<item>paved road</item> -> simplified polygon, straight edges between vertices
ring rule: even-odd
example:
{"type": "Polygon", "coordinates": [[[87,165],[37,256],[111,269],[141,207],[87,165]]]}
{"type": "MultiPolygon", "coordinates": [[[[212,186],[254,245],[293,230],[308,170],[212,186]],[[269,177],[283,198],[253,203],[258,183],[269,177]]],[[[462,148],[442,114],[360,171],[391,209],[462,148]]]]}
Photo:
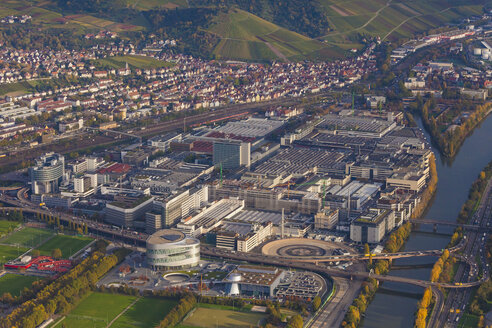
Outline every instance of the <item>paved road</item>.
{"type": "Polygon", "coordinates": [[[351,280],[339,277],[334,277],[333,280],[336,287],[336,292],[332,299],[326,303],[324,307],[320,310],[319,314],[310,324],[307,328],[322,328],[340,327],[344,317],[350,305],[359,292],[362,284],[363,280],[351,280]]]}
{"type": "MultiPolygon", "coordinates": [[[[445,288],[457,289],[474,287],[480,284],[484,280],[476,281],[470,281],[457,284],[439,284],[428,281],[409,278],[386,275],[376,275],[361,271],[346,271],[318,265],[317,261],[304,262],[294,258],[281,258],[277,256],[269,256],[260,254],[252,256],[250,253],[244,253],[240,252],[234,253],[223,249],[201,245],[201,253],[211,256],[261,263],[272,265],[297,267],[298,268],[328,274],[336,277],[355,278],[364,279],[371,277],[381,281],[389,281],[398,282],[416,285],[424,287],[431,286],[439,286],[445,288]]],[[[25,188],[18,191],[16,199],[4,194],[0,195],[0,201],[16,206],[26,212],[37,214],[51,215],[58,216],[61,221],[72,222],[79,224],[87,224],[90,232],[97,232],[120,238],[121,240],[126,241],[135,242],[135,245],[143,245],[148,236],[146,233],[138,233],[121,229],[116,229],[109,225],[88,220],[65,213],[58,212],[54,213],[48,210],[43,209],[25,199],[25,188]]]]}
{"type": "MultiPolygon", "coordinates": [[[[461,262],[455,275],[455,282],[465,283],[473,279],[477,275],[478,269],[475,260],[476,255],[480,257],[482,263],[487,263],[484,249],[487,235],[485,232],[469,231],[466,234],[466,244],[463,250],[463,255],[468,261],[468,263],[461,262]]],[[[471,295],[471,290],[450,290],[441,312],[436,321],[435,327],[456,327],[467,304],[469,303],[471,295]]],[[[483,227],[488,227],[492,221],[492,183],[490,179],[486,188],[478,208],[471,220],[473,224],[477,224],[483,227]]],[[[483,266],[483,281],[489,278],[488,266],[483,266]]]]}

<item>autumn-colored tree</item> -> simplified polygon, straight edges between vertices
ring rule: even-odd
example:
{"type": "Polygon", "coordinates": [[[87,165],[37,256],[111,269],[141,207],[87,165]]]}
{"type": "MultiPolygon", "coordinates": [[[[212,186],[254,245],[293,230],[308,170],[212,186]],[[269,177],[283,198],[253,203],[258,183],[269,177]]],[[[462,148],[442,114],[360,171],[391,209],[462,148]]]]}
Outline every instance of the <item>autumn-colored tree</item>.
{"type": "Polygon", "coordinates": [[[313,300],[312,304],[314,312],[315,311],[316,311],[320,308],[321,304],[321,298],[318,296],[316,296],[313,300]]]}
{"type": "Polygon", "coordinates": [[[62,256],[62,251],[58,248],[52,250],[52,254],[51,254],[54,259],[60,259],[62,256]]]}

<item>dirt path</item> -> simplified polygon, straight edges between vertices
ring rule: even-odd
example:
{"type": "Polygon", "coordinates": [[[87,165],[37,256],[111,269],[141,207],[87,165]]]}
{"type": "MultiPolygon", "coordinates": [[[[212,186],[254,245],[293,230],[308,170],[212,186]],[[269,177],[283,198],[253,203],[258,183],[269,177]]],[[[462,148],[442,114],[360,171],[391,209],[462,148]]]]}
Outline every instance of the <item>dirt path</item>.
{"type": "Polygon", "coordinates": [[[330,5],[330,8],[334,10],[336,12],[342,16],[349,16],[349,14],[340,8],[334,5],[330,5]]]}
{"type": "MultiPolygon", "coordinates": [[[[382,41],[383,41],[399,28],[403,25],[409,21],[413,19],[425,15],[423,14],[418,14],[408,18],[403,21],[397,26],[388,32],[382,39],[382,41]]],[[[453,7],[449,7],[438,12],[439,13],[443,13],[451,9],[453,7]]]]}
{"type": "Polygon", "coordinates": [[[356,31],[360,30],[366,27],[375,19],[376,19],[383,10],[391,5],[392,1],[393,0],[388,0],[386,4],[375,12],[374,16],[369,19],[365,24],[361,26],[349,31],[337,32],[332,34],[328,34],[317,38],[317,39],[321,39],[325,37],[343,34],[345,34],[356,31]]]}
{"type": "Polygon", "coordinates": [[[120,313],[105,327],[108,328],[117,320],[117,319],[131,308],[141,297],[139,297],[129,305],[120,313]]]}
{"type": "Polygon", "coordinates": [[[268,42],[264,42],[267,46],[268,48],[274,52],[276,56],[280,58],[286,62],[289,62],[288,58],[282,53],[272,45],[268,42]]]}

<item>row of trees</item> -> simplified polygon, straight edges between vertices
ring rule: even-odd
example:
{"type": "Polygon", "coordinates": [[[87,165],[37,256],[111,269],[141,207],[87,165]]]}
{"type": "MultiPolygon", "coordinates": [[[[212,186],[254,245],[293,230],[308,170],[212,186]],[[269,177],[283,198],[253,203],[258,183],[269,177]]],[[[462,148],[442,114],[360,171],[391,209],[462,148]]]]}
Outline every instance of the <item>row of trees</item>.
{"type": "MultiPolygon", "coordinates": [[[[446,276],[442,278],[446,280],[450,279],[449,278],[448,275],[450,274],[447,270],[452,270],[452,266],[446,265],[450,259],[449,263],[454,261],[449,257],[450,254],[448,249],[445,249],[443,253],[439,259],[437,260],[432,269],[431,272],[430,280],[433,282],[443,281],[441,279],[441,275],[446,272],[446,276]]],[[[449,281],[445,281],[443,282],[447,282],[449,281]]]]}
{"type": "Polygon", "coordinates": [[[489,311],[491,307],[489,302],[492,298],[492,280],[489,279],[479,287],[470,305],[470,312],[475,315],[482,316],[489,311]]]}
{"type": "Polygon", "coordinates": [[[9,292],[4,292],[0,298],[0,303],[8,304],[8,305],[12,306],[20,304],[30,299],[34,298],[37,293],[49,283],[49,279],[38,280],[33,282],[30,287],[26,287],[22,290],[18,296],[14,296],[9,292]]]}
{"type": "Polygon", "coordinates": [[[436,165],[435,160],[435,156],[431,154],[431,158],[429,160],[429,170],[430,178],[426,189],[421,193],[420,201],[415,208],[412,214],[412,218],[418,218],[422,215],[433,196],[435,192],[437,187],[438,177],[436,165]]]}
{"type": "Polygon", "coordinates": [[[491,107],[491,103],[479,104],[474,104],[470,101],[461,99],[453,105],[451,110],[455,113],[459,114],[465,111],[471,111],[470,115],[466,119],[462,124],[451,130],[442,131],[442,124],[430,113],[437,106],[435,99],[432,97],[424,103],[421,97],[417,97],[417,100],[415,104],[416,109],[420,112],[424,123],[424,125],[431,135],[441,152],[448,157],[453,157],[456,153],[466,137],[486,116],[491,107]]]}
{"type": "Polygon", "coordinates": [[[9,210],[8,208],[2,207],[2,217],[7,219],[9,221],[17,221],[22,222],[24,219],[23,212],[24,211],[15,209],[13,210],[9,210]]]}
{"type": "MultiPolygon", "coordinates": [[[[268,301],[266,305],[267,307],[267,312],[268,316],[266,322],[265,328],[270,328],[282,326],[282,322],[286,321],[286,315],[281,313],[280,303],[276,302],[274,303],[268,301]]],[[[287,327],[294,328],[303,328],[303,320],[301,315],[295,315],[290,318],[287,322],[287,327]]]]}
{"type": "Polygon", "coordinates": [[[353,302],[349,308],[342,323],[342,327],[351,328],[356,328],[360,323],[361,317],[365,312],[369,304],[372,300],[379,286],[378,281],[372,278],[370,278],[363,283],[362,289],[357,298],[353,302]]]}
{"type": "Polygon", "coordinates": [[[447,247],[448,248],[450,248],[456,246],[460,241],[463,237],[463,231],[462,227],[457,227],[459,228],[456,228],[447,247]]]}
{"type": "Polygon", "coordinates": [[[159,324],[158,328],[172,327],[179,323],[186,315],[188,313],[194,308],[197,302],[195,296],[191,293],[180,299],[178,303],[164,318],[159,324]]]}
{"type": "MultiPolygon", "coordinates": [[[[59,217],[41,213],[37,213],[37,219],[40,221],[46,222],[47,224],[52,226],[56,226],[60,232],[63,232],[65,228],[60,222],[60,218],[59,217]]],[[[68,230],[73,231],[81,235],[83,234],[87,235],[88,233],[88,225],[85,223],[77,223],[70,221],[68,223],[68,230]]]]}
{"type": "MultiPolygon", "coordinates": [[[[379,285],[378,281],[372,278],[370,278],[364,283],[363,288],[358,297],[354,300],[347,313],[342,324],[343,327],[353,328],[358,327],[361,317],[365,312],[374,295],[377,290],[379,285]]],[[[411,232],[411,222],[407,222],[391,233],[386,242],[384,250],[385,252],[394,253],[401,249],[406,241],[409,237],[411,232]]],[[[388,273],[390,269],[390,262],[387,260],[379,260],[372,264],[372,260],[369,261],[368,268],[378,275],[383,275],[388,273]]],[[[370,253],[369,246],[365,244],[365,254],[370,253]]]]}
{"type": "Polygon", "coordinates": [[[427,314],[428,316],[429,307],[431,307],[432,299],[432,292],[431,287],[427,287],[425,290],[421,300],[420,300],[418,304],[418,308],[416,314],[416,318],[414,327],[417,328],[425,328],[426,326],[427,314]]]}
{"type": "Polygon", "coordinates": [[[66,274],[60,277],[39,291],[34,298],[26,301],[14,310],[7,316],[0,319],[0,328],[14,327],[33,328],[39,325],[50,316],[54,314],[63,314],[67,313],[76,305],[78,301],[90,291],[95,285],[97,281],[120,261],[124,258],[124,252],[116,251],[112,255],[106,256],[100,252],[96,251],[66,274]]]}
{"type": "MultiPolygon", "coordinates": [[[[239,309],[243,308],[247,304],[244,299],[227,297],[217,297],[198,295],[193,294],[187,287],[175,287],[162,290],[144,290],[142,294],[146,297],[156,297],[174,299],[179,299],[180,301],[173,310],[163,319],[158,327],[172,327],[181,321],[187,313],[200,303],[221,305],[222,306],[233,306],[239,309]]],[[[248,304],[266,306],[268,315],[265,326],[270,328],[277,327],[287,320],[286,327],[297,327],[302,328],[303,324],[303,320],[301,315],[292,316],[288,321],[286,315],[281,313],[281,305],[279,302],[273,302],[269,300],[251,299],[248,304]]],[[[139,290],[128,286],[110,287],[101,286],[96,289],[101,292],[119,293],[129,295],[141,295],[139,290]]],[[[282,307],[291,309],[307,315],[307,303],[300,300],[285,300],[282,307]]],[[[313,311],[317,310],[321,305],[321,298],[316,296],[311,304],[313,311]]]]}
{"type": "Polygon", "coordinates": [[[481,171],[477,178],[473,183],[469,191],[468,198],[462,207],[458,216],[457,222],[461,223],[467,223],[477,208],[483,193],[487,185],[488,180],[492,177],[492,162],[490,162],[483,171],[481,171]]]}
{"type": "Polygon", "coordinates": [[[391,233],[387,240],[385,244],[384,250],[389,253],[394,253],[398,251],[402,248],[406,241],[409,237],[411,232],[411,224],[410,222],[406,222],[395,231],[391,233]]]}

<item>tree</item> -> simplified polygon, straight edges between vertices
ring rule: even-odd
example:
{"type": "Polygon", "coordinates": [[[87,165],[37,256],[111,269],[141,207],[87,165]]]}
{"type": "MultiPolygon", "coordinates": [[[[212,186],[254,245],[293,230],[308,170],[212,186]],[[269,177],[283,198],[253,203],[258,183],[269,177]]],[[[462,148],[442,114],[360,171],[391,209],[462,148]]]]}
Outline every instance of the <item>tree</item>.
{"type": "Polygon", "coordinates": [[[420,303],[420,306],[423,308],[428,308],[430,304],[432,297],[432,292],[430,287],[427,287],[424,292],[422,299],[420,303]]]}
{"type": "Polygon", "coordinates": [[[54,249],[53,249],[52,253],[52,257],[56,259],[60,259],[62,257],[62,253],[60,249],[58,248],[54,249]]]}
{"type": "Polygon", "coordinates": [[[299,315],[292,316],[289,320],[286,327],[289,328],[303,328],[303,321],[302,317],[298,314],[299,315]]]}
{"type": "Polygon", "coordinates": [[[316,311],[320,308],[321,304],[321,298],[318,296],[316,296],[313,300],[312,304],[314,312],[315,311],[316,311]]]}

